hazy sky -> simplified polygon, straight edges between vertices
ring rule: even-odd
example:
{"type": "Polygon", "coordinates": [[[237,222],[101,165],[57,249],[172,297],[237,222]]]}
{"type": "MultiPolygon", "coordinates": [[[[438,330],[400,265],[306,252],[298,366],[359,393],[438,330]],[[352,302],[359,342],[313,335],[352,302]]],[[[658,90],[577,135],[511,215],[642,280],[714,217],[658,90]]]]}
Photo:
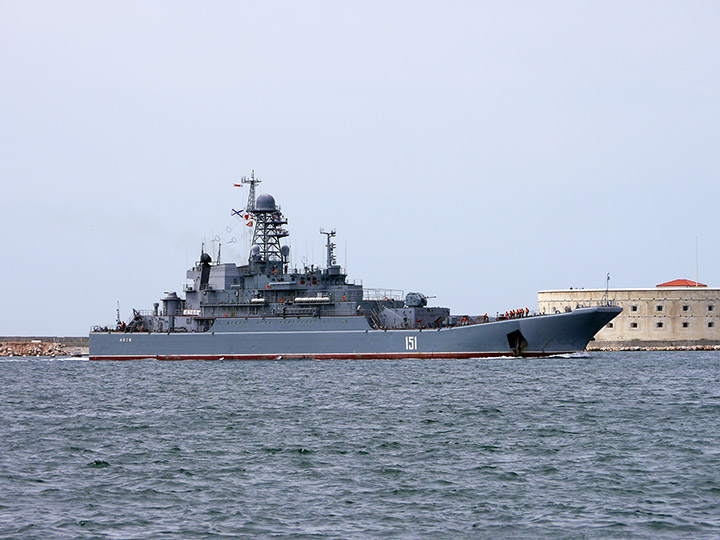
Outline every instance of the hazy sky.
{"type": "Polygon", "coordinates": [[[537,304],[537,290],[568,287],[604,287],[607,272],[613,287],[649,287],[676,278],[695,278],[697,237],[700,281],[720,287],[720,177],[720,1],[484,2],[477,1],[103,2],[0,0],[0,153],[3,298],[0,311],[0,335],[84,335],[95,324],[113,323],[118,300],[124,319],[136,308],[149,310],[165,291],[182,290],[186,269],[199,257],[202,240],[223,239],[222,261],[245,263],[247,240],[230,211],[243,206],[248,193],[232,185],[254,169],[288,218],[294,262],[324,263],[322,228],[337,228],[338,259],[363,285],[423,292],[454,312],[488,313],[537,304]]]}

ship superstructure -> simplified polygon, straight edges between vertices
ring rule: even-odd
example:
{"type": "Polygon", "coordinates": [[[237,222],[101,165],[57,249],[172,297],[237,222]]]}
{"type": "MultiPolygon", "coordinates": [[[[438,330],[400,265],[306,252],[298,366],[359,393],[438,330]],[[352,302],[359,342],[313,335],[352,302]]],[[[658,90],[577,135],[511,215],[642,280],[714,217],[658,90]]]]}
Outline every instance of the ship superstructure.
{"type": "Polygon", "coordinates": [[[427,296],[415,291],[404,295],[399,291],[366,289],[361,285],[349,282],[343,268],[336,263],[334,238],[336,230],[320,231],[326,238],[326,267],[304,266],[300,269],[290,267],[287,220],[271,194],[255,196],[258,180],[253,174],[239,185],[249,185],[248,203],[242,213],[253,230],[247,265],[213,262],[212,257],[203,249],[197,262],[188,272],[183,296],[171,291],[149,311],[134,311],[130,322],[119,322],[116,328],[95,328],[90,336],[90,359],[156,358],[160,359],[203,358],[324,358],[469,357],[512,355],[547,355],[582,350],[597,331],[620,312],[620,308],[608,305],[581,308],[569,313],[535,316],[519,312],[497,317],[451,315],[448,308],[427,306],[427,296]]]}

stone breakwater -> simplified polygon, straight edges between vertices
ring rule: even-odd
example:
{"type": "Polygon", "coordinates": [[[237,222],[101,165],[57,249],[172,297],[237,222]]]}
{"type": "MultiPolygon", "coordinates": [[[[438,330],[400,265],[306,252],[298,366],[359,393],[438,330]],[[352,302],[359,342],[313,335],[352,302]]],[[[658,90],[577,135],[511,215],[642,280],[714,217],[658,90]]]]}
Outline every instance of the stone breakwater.
{"type": "Polygon", "coordinates": [[[62,356],[71,354],[66,349],[65,344],[54,342],[0,342],[0,356],[62,356]]]}
{"type": "Polygon", "coordinates": [[[89,353],[87,336],[66,337],[48,336],[0,336],[0,357],[15,356],[46,356],[50,357],[61,356],[81,356],[89,353]]]}
{"type": "Polygon", "coordinates": [[[720,345],[693,345],[689,346],[589,346],[587,350],[594,351],[614,352],[629,351],[720,351],[720,345]]]}

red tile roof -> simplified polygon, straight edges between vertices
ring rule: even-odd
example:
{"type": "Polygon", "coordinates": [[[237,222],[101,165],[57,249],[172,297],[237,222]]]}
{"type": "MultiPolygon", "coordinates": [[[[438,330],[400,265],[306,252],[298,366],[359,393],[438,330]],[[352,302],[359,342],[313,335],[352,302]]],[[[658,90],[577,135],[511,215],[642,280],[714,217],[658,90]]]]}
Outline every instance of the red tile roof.
{"type": "Polygon", "coordinates": [[[707,287],[707,285],[702,283],[685,279],[677,279],[665,283],[659,284],[655,287],[707,287]]]}

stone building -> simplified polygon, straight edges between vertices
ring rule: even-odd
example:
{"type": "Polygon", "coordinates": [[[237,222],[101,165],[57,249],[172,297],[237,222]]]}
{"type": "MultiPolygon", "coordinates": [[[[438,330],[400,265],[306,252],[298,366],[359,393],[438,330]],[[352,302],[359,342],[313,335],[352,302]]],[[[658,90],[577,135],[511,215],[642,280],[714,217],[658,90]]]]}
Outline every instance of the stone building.
{"type": "Polygon", "coordinates": [[[543,313],[561,312],[581,306],[595,305],[609,301],[623,308],[623,312],[598,333],[588,348],[669,347],[687,347],[709,345],[720,345],[720,288],[710,288],[703,284],[687,280],[675,280],[652,288],[630,289],[569,289],[539,291],[538,296],[538,312],[543,313]]]}

